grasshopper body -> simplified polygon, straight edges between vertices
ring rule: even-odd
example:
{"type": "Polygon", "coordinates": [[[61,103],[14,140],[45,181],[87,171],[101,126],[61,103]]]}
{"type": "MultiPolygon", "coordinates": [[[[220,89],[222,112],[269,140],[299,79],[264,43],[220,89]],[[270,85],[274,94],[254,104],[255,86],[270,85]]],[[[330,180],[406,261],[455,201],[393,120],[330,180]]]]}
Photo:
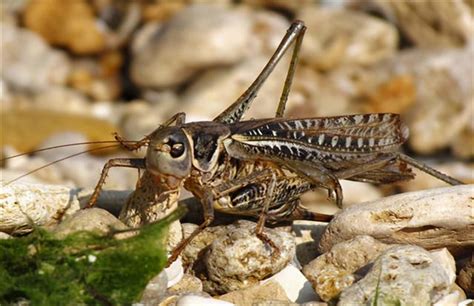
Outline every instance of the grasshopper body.
{"type": "MultiPolygon", "coordinates": [[[[309,213],[298,205],[300,195],[309,190],[318,187],[326,188],[339,207],[342,202],[342,191],[338,180],[343,179],[376,183],[390,183],[414,178],[409,165],[414,166],[451,184],[461,183],[397,151],[408,137],[408,129],[402,124],[399,115],[387,113],[350,115],[333,117],[294,119],[282,118],[295,69],[298,55],[305,29],[303,22],[294,21],[271,59],[251,86],[230,106],[212,121],[185,123],[185,114],[180,112],[135,145],[126,144],[120,137],[116,138],[126,148],[132,150],[147,145],[147,153],[145,159],[112,159],[105,166],[100,180],[91,198],[89,206],[94,204],[110,167],[129,167],[145,169],[142,188],[149,201],[145,209],[152,210],[154,205],[166,205],[178,199],[180,190],[183,186],[194,194],[203,205],[204,221],[191,235],[180,243],[170,257],[169,262],[175,260],[184,247],[201,231],[212,222],[215,210],[227,213],[259,217],[256,234],[264,240],[263,227],[266,219],[279,220],[299,216],[323,219],[327,218],[309,213]],[[242,117],[266,79],[294,41],[295,47],[280,101],[276,113],[276,118],[241,121],[242,117]]],[[[135,224],[156,221],[134,202],[129,202],[122,212],[121,218],[136,218],[135,224]]]]}

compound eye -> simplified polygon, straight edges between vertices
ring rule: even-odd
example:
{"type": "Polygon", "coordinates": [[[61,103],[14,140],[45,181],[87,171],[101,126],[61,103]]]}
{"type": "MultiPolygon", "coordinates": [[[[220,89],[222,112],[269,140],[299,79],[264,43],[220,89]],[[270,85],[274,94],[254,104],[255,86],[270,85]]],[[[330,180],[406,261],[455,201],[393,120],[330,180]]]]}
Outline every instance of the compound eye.
{"type": "Polygon", "coordinates": [[[184,151],[184,144],[182,143],[177,143],[173,144],[170,151],[170,155],[174,158],[177,158],[183,155],[184,151]]]}

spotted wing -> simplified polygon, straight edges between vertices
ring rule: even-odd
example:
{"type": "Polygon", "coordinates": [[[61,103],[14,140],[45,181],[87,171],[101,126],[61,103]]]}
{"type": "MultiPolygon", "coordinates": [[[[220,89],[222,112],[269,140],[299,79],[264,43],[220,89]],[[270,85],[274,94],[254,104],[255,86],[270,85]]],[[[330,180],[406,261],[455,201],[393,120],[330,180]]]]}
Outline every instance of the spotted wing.
{"type": "Polygon", "coordinates": [[[317,161],[322,162],[330,168],[339,162],[350,160],[370,160],[376,153],[388,153],[397,150],[406,140],[408,136],[408,130],[402,123],[398,114],[386,113],[377,113],[375,114],[367,114],[317,118],[297,119],[268,119],[242,122],[234,124],[231,128],[234,149],[242,150],[254,156],[267,157],[273,156],[287,159],[317,161]]]}

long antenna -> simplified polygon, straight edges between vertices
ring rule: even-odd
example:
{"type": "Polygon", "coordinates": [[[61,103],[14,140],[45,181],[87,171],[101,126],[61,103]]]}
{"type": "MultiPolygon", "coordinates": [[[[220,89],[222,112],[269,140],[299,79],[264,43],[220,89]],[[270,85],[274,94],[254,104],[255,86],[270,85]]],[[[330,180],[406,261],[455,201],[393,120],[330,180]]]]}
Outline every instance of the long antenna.
{"type": "Polygon", "coordinates": [[[41,170],[52,165],[70,158],[75,157],[79,155],[91,152],[98,151],[110,148],[116,147],[120,147],[119,143],[114,145],[111,145],[98,148],[91,149],[73,154],[65,157],[46,164],[40,167],[30,171],[14,179],[7,182],[6,182],[4,186],[6,186],[21,179],[22,178],[41,170]]]}
{"type": "MultiPolygon", "coordinates": [[[[83,145],[96,144],[117,143],[119,142],[116,140],[111,140],[109,141],[97,141],[81,142],[69,144],[60,145],[48,147],[43,148],[27,152],[21,153],[11,156],[6,157],[1,159],[1,162],[14,158],[26,155],[28,155],[44,151],[60,148],[74,146],[83,145]]],[[[134,143],[138,141],[133,141],[123,140],[122,142],[128,143],[130,142],[134,143]]],[[[107,148],[109,147],[105,147],[103,148],[107,148]]],[[[92,149],[90,150],[94,150],[96,149],[92,149]]]]}

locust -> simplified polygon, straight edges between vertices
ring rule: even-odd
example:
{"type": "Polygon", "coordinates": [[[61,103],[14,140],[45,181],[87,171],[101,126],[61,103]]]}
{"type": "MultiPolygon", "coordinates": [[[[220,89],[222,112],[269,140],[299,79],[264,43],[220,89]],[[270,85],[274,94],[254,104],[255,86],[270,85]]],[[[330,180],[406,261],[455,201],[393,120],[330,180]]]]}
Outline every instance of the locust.
{"type": "MultiPolygon", "coordinates": [[[[302,21],[293,22],[274,53],[259,75],[244,93],[212,121],[186,123],[184,113],[178,113],[141,140],[132,144],[116,134],[116,139],[125,149],[134,150],[147,146],[145,158],[115,158],[108,161],[103,168],[99,181],[90,199],[88,207],[94,206],[111,167],[128,167],[146,170],[139,183],[149,201],[147,209],[152,211],[154,206],[167,206],[178,199],[180,191],[183,187],[193,193],[202,205],[204,221],[190,236],[180,242],[170,255],[169,263],[173,262],[191,240],[213,222],[215,211],[258,218],[255,234],[264,241],[271,243],[264,233],[265,222],[302,217],[308,217],[318,220],[329,220],[328,216],[311,213],[300,205],[300,196],[307,191],[317,188],[326,188],[329,196],[340,208],[344,198],[339,180],[343,179],[381,184],[413,179],[412,166],[454,186],[462,183],[400,152],[400,148],[407,139],[410,133],[397,114],[387,113],[358,114],[330,117],[287,119],[283,117],[306,27],[302,21]],[[293,51],[286,78],[274,118],[242,120],[246,111],[256,97],[259,90],[280,60],[294,44],[293,51]]],[[[121,218],[131,218],[141,213],[137,203],[130,200],[122,211],[121,218]]],[[[141,215],[138,220],[149,222],[154,221],[141,215]]]]}
{"type": "Polygon", "coordinates": [[[146,147],[146,156],[142,158],[112,158],[104,165],[100,178],[91,196],[87,207],[93,207],[97,201],[110,168],[117,167],[135,168],[144,171],[137,184],[137,188],[122,209],[119,219],[130,225],[140,225],[156,221],[157,212],[177,202],[183,187],[191,192],[202,205],[204,221],[174,248],[168,260],[168,265],[176,260],[182,251],[196,236],[213,222],[215,211],[242,216],[258,218],[255,233],[260,239],[278,250],[264,232],[265,223],[285,220],[306,219],[329,221],[332,216],[310,212],[300,205],[300,195],[316,188],[325,188],[329,197],[341,208],[343,197],[340,179],[380,184],[391,183],[413,179],[415,175],[410,167],[416,168],[452,185],[463,183],[400,152],[400,148],[407,140],[409,133],[398,114],[386,113],[357,114],[329,117],[317,117],[290,119],[283,117],[296,68],[300,49],[306,28],[304,22],[297,20],[291,24],[276,50],[254,82],[229,106],[211,121],[186,123],[186,113],[177,113],[139,141],[129,141],[116,134],[116,141],[124,148],[131,151],[146,147]],[[293,50],[288,70],[274,118],[243,120],[244,115],[256,97],[260,89],[279,62],[293,45],[293,50]]]}

